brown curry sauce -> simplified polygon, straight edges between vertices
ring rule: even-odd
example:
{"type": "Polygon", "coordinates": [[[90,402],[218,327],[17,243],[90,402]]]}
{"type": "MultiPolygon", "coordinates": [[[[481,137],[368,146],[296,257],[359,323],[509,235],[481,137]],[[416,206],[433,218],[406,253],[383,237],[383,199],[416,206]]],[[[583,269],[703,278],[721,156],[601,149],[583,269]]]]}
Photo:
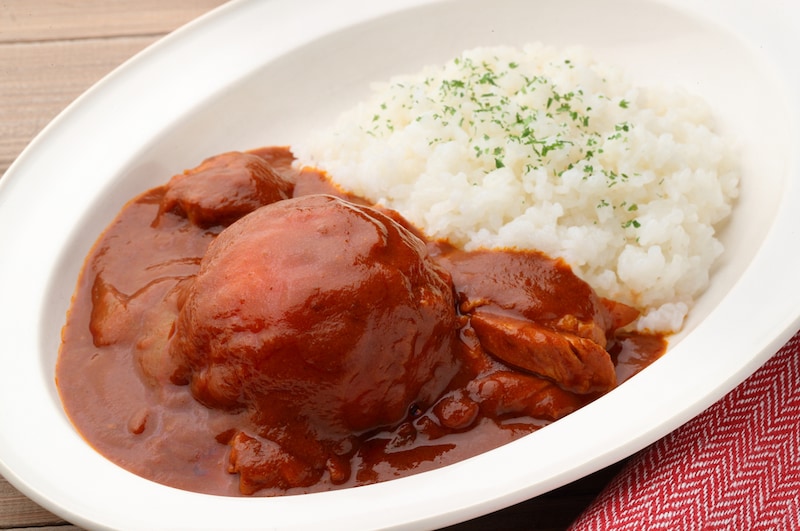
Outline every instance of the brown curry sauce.
{"type": "Polygon", "coordinates": [[[64,329],[56,379],[66,411],[79,432],[101,454],[126,469],[151,480],[187,490],[224,495],[271,495],[304,493],[374,483],[444,466],[510,442],[576,410],[636,373],[665,352],[665,338],[618,331],[637,317],[634,309],[599,297],[562,262],[533,251],[501,250],[466,252],[426,239],[396,213],[368,206],[363,200],[341,192],[320,171],[293,169],[291,152],[285,148],[266,148],[246,153],[227,153],[214,158],[129,202],[96,243],[81,274],[64,329]],[[310,256],[309,260],[293,267],[292,256],[310,256]],[[341,256],[327,271],[313,268],[341,256]],[[359,263],[356,273],[335,263],[359,263]],[[274,231],[262,242],[250,234],[274,231]]]}

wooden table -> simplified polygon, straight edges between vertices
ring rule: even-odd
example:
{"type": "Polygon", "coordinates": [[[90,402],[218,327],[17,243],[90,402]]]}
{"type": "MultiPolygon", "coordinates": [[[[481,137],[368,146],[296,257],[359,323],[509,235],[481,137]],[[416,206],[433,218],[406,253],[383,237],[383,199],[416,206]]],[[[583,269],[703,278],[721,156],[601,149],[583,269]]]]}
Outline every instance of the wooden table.
{"type": "MultiPolygon", "coordinates": [[[[0,5],[0,176],[5,171],[33,137],[68,104],[108,72],[139,51],[174,29],[224,2],[220,0],[87,0],[67,2],[56,0],[4,0],[0,5]]],[[[564,529],[596,495],[622,465],[617,464],[575,483],[503,511],[460,525],[455,529],[508,529],[547,530],[564,529]]],[[[0,476],[0,529],[17,529],[30,528],[67,530],[77,528],[43,509],[20,493],[0,476]]]]}

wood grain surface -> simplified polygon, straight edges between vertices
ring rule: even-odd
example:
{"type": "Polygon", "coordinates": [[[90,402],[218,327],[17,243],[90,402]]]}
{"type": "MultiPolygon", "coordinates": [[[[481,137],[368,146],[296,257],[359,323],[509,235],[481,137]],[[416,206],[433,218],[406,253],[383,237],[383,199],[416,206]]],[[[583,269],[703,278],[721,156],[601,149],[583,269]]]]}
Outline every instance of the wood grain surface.
{"type": "MultiPolygon", "coordinates": [[[[42,128],[77,97],[114,68],[167,33],[222,4],[223,0],[33,0],[1,0],[0,5],[0,175],[4,174],[13,161],[42,128]]],[[[499,512],[450,528],[460,530],[487,529],[552,530],[565,529],[623,465],[618,464],[555,491],[499,512]]],[[[22,494],[0,476],[0,529],[55,529],[62,531],[78,528],[47,511],[22,494]]]]}
{"type": "MultiPolygon", "coordinates": [[[[222,4],[224,0],[76,0],[70,1],[48,0],[2,0],[0,4],[0,175],[4,174],[13,161],[33,138],[54,118],[76,98],[113,69],[167,33],[222,4]]],[[[0,529],[56,529],[63,531],[77,528],[40,507],[0,477],[0,529]]]]}

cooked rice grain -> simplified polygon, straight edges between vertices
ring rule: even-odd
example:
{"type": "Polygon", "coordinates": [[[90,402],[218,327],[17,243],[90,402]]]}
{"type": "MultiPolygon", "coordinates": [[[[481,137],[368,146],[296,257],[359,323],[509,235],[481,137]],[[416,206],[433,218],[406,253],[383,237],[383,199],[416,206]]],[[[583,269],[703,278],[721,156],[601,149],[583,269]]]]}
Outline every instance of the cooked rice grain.
{"type": "Polygon", "coordinates": [[[697,296],[707,288],[711,266],[723,250],[714,230],[729,215],[738,191],[738,164],[728,143],[714,131],[709,106],[684,91],[639,87],[627,82],[621,72],[592,60],[584,49],[557,50],[537,43],[519,49],[504,47],[472,49],[450,62],[375,86],[371,98],[342,115],[334,127],[293,148],[300,163],[325,169],[340,186],[399,212],[433,238],[444,238],[465,249],[501,247],[532,248],[564,259],[603,296],[633,304],[645,313],[638,323],[639,330],[677,331],[697,296]]]}

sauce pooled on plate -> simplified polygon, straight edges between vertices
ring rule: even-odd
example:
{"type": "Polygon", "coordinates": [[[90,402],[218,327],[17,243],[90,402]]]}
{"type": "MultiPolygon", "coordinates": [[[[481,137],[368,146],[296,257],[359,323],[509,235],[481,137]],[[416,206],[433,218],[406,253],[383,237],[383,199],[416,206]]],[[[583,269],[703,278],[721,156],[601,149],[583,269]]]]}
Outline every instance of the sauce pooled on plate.
{"type": "Polygon", "coordinates": [[[565,264],[534,251],[504,250],[460,251],[443,242],[429,241],[398,214],[341,192],[319,171],[293,169],[291,152],[283,147],[221,154],[130,201],[101,236],[85,262],[65,327],[57,369],[58,387],[68,415],[89,443],[110,460],[143,477],[186,490],[225,495],[270,495],[304,493],[373,483],[443,466],[502,445],[558,419],[607,392],[664,352],[664,338],[618,331],[637,317],[635,309],[600,297],[565,264]]]}

